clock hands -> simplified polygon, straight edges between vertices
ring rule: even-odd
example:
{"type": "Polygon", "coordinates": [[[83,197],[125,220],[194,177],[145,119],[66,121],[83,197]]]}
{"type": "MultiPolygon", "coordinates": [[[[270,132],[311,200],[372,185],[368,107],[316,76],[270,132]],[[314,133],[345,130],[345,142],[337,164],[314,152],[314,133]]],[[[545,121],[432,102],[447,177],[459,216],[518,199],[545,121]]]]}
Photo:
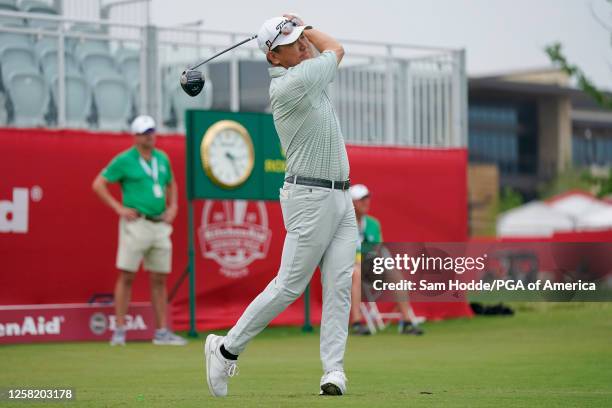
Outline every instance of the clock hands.
{"type": "Polygon", "coordinates": [[[239,178],[240,174],[235,160],[237,159],[228,151],[226,151],[225,155],[230,161],[234,170],[235,173],[239,178]]]}

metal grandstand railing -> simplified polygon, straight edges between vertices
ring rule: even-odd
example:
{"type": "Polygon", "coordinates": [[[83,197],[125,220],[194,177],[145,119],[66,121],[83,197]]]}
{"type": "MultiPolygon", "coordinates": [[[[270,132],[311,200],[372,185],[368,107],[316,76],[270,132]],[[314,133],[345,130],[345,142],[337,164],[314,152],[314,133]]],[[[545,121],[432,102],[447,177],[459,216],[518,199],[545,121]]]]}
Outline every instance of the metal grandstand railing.
{"type": "Polygon", "coordinates": [[[368,62],[353,64],[349,61],[339,72],[334,88],[335,100],[344,134],[349,142],[360,144],[402,145],[436,147],[453,147],[466,145],[466,107],[467,101],[465,81],[464,58],[462,51],[440,50],[429,55],[417,57],[397,57],[390,54],[385,56],[370,57],[368,62]]]}
{"type": "MultiPolygon", "coordinates": [[[[124,15],[121,22],[90,18],[76,18],[80,2],[64,2],[63,9],[69,16],[0,10],[1,21],[11,18],[23,20],[24,24],[0,24],[0,33],[26,34],[31,36],[33,53],[37,52],[42,39],[53,39],[57,46],[57,72],[66,73],[74,56],[78,70],[68,75],[57,75],[57,83],[46,83],[55,100],[55,113],[50,107],[39,125],[53,127],[73,127],[75,122],[66,114],[74,108],[68,99],[73,92],[72,81],[67,89],[67,78],[82,75],[92,93],[92,107],[79,127],[104,130],[125,130],[134,115],[145,112],[153,115],[161,125],[161,131],[182,131],[184,110],[190,108],[225,110],[269,111],[267,62],[254,41],[206,65],[207,88],[199,98],[192,99],[182,93],[178,84],[179,75],[185,67],[250,35],[250,33],[231,33],[187,27],[162,27],[147,25],[146,21],[130,22],[124,15]],[[129,88],[130,112],[114,121],[101,120],[101,103],[96,86],[101,82],[91,82],[86,60],[81,59],[83,44],[96,41],[106,43],[117,74],[122,75],[115,83],[129,88]],[[121,65],[124,61],[123,53],[126,49],[138,57],[129,70],[121,65]]],[[[342,40],[346,53],[335,82],[330,89],[346,140],[352,144],[413,146],[446,148],[467,146],[467,85],[464,50],[342,40]]],[[[40,76],[46,76],[46,67],[37,59],[40,76]]],[[[4,92],[10,106],[10,92],[4,83],[4,92]]],[[[96,12],[90,4],[85,13],[90,16],[96,12]]],[[[7,125],[20,125],[9,118],[7,125]]]]}
{"type": "MultiPolygon", "coordinates": [[[[347,53],[331,90],[345,137],[348,142],[355,144],[398,145],[432,147],[458,147],[467,145],[467,82],[464,51],[460,50],[342,40],[347,53]]],[[[259,98],[267,105],[267,88],[269,81],[266,74],[268,64],[254,42],[218,60],[213,65],[225,64],[229,84],[224,91],[217,88],[213,80],[213,96],[224,92],[224,105],[211,100],[212,107],[225,108],[236,111],[244,108],[245,93],[259,92],[259,98]],[[241,61],[259,61],[259,66],[249,66],[250,74],[263,77],[258,85],[250,87],[243,86],[241,61]]],[[[176,66],[175,73],[189,63],[218,51],[244,38],[248,37],[250,33],[231,33],[170,27],[159,28],[160,60],[162,65],[176,66]]],[[[252,96],[248,101],[254,103],[252,96]]]]}
{"type": "Polygon", "coordinates": [[[107,130],[124,130],[136,112],[148,109],[147,103],[152,100],[147,87],[139,84],[147,84],[152,76],[147,70],[148,35],[145,26],[104,21],[69,18],[53,14],[0,10],[0,48],[4,107],[8,112],[8,125],[21,126],[73,127],[107,130]],[[128,50],[137,61],[138,73],[129,78],[119,64],[120,54],[127,54],[128,50]],[[39,93],[49,95],[48,106],[38,107],[39,93]],[[18,70],[24,77],[20,83],[12,81],[17,77],[18,70]],[[114,33],[118,28],[122,30],[121,36],[114,33]],[[40,84],[35,87],[25,87],[33,84],[40,84]],[[116,94],[116,101],[110,99],[116,94]],[[106,73],[101,67],[106,65],[106,73]]]}

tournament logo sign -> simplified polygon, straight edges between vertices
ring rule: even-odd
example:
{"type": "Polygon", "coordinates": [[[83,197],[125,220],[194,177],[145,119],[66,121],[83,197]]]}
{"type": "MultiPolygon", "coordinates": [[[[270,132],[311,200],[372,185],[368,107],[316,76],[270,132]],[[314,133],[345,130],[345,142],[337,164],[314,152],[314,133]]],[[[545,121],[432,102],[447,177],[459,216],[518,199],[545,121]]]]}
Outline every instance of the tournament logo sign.
{"type": "Polygon", "coordinates": [[[248,266],[257,259],[264,259],[267,255],[272,233],[268,226],[268,216],[265,203],[261,201],[231,200],[207,200],[203,206],[201,224],[198,233],[202,256],[214,260],[221,266],[220,271],[223,275],[229,278],[240,278],[249,274],[248,266]]]}

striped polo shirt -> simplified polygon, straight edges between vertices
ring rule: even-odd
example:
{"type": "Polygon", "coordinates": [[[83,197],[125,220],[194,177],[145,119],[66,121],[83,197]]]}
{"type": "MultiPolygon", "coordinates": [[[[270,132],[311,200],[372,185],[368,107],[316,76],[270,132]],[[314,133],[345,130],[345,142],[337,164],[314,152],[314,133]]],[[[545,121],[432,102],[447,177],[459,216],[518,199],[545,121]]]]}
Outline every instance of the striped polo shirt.
{"type": "Polygon", "coordinates": [[[306,60],[295,66],[288,69],[279,66],[268,68],[271,77],[270,92],[271,104],[275,126],[283,149],[286,155],[286,176],[293,175],[340,181],[349,179],[349,165],[346,149],[339,122],[326,88],[334,79],[338,70],[336,53],[332,51],[325,51],[320,56],[306,60]]]}

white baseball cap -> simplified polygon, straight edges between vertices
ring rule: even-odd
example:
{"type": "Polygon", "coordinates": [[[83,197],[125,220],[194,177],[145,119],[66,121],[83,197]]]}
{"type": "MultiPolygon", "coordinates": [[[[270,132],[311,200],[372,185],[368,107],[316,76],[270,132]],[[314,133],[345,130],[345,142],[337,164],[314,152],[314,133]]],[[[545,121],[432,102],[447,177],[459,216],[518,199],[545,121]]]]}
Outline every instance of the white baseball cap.
{"type": "Polygon", "coordinates": [[[307,26],[294,26],[292,22],[283,17],[273,17],[264,22],[259,31],[257,39],[259,48],[266,54],[273,48],[279,45],[289,44],[295,42],[300,36],[307,26]]]}
{"type": "Polygon", "coordinates": [[[370,193],[368,189],[365,185],[361,184],[358,184],[351,186],[349,190],[353,201],[354,199],[355,201],[360,200],[370,195],[370,193]]]}
{"type": "Polygon", "coordinates": [[[132,133],[137,134],[143,134],[155,130],[155,123],[154,119],[150,116],[146,115],[140,115],[133,120],[131,127],[132,133]]]}

